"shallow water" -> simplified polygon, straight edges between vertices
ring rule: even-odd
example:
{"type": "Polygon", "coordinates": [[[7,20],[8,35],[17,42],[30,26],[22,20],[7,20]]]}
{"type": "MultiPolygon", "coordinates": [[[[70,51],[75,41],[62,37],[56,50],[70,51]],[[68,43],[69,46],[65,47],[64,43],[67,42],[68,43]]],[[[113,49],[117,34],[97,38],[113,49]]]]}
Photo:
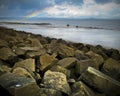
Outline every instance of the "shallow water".
{"type": "MultiPolygon", "coordinates": [[[[102,24],[101,22],[103,21],[99,21],[97,25],[97,21],[95,25],[95,20],[91,26],[89,25],[91,24],[87,24],[87,22],[88,21],[84,21],[83,26],[84,27],[76,28],[75,27],[75,23],[74,25],[75,21],[74,23],[70,23],[70,20],[69,23],[71,25],[68,29],[65,24],[69,22],[64,22],[64,25],[62,20],[59,24],[59,21],[52,22],[48,21],[50,23],[52,23],[52,25],[38,25],[40,26],[36,25],[31,25],[15,24],[3,24],[3,22],[1,26],[4,26],[9,28],[13,28],[17,30],[20,30],[33,33],[36,34],[40,34],[44,36],[47,36],[55,38],[60,38],[71,41],[76,42],[87,43],[85,44],[101,45],[105,47],[112,48],[114,48],[120,50],[120,31],[118,25],[119,27],[119,23],[117,24],[114,22],[113,24],[115,23],[116,25],[112,25],[112,23],[110,24],[109,25],[110,21],[102,24]],[[103,24],[107,24],[108,23],[108,27],[107,25],[103,27],[102,28],[103,24]],[[88,28],[90,27],[98,27],[96,28],[88,28]],[[86,26],[85,23],[85,22],[86,22],[86,26]],[[99,25],[101,24],[101,26],[99,25]]],[[[81,26],[80,23],[77,22],[79,26],[81,26]]],[[[44,22],[48,22],[46,21],[41,21],[42,23],[44,22]]]]}

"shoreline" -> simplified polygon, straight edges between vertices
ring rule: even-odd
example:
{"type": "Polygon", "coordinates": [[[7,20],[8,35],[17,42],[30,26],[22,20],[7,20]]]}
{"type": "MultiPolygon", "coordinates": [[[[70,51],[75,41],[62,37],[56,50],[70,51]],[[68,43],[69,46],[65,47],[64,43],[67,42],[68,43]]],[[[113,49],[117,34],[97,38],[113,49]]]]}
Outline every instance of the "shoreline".
{"type": "MultiPolygon", "coordinates": [[[[115,29],[107,28],[97,27],[87,26],[89,27],[83,26],[77,26],[79,25],[73,26],[74,25],[70,26],[67,26],[68,24],[65,26],[66,25],[62,26],[54,26],[50,23],[29,23],[25,22],[27,23],[21,22],[15,22],[11,21],[13,22],[0,22],[0,25],[4,24],[8,24],[19,25],[36,25],[41,27],[52,28],[72,28],[81,29],[79,28],[87,29],[91,29],[89,30],[95,29],[108,30],[115,30],[115,29]]],[[[116,29],[117,30],[119,31],[120,30],[116,29]]]]}
{"type": "Polygon", "coordinates": [[[103,47],[100,45],[95,46],[88,44],[78,43],[62,40],[64,39],[59,39],[47,37],[22,31],[17,31],[11,28],[0,27],[0,90],[2,93],[3,91],[5,96],[44,96],[84,96],[85,94],[88,96],[116,96],[120,95],[120,91],[115,89],[120,89],[120,77],[119,79],[120,73],[120,53],[118,50],[114,49],[107,49],[103,47]]]}
{"type": "MultiPolygon", "coordinates": [[[[75,44],[83,44],[84,46],[89,45],[94,47],[99,46],[100,46],[105,49],[108,50],[110,49],[117,50],[120,52],[120,49],[110,47],[106,47],[102,45],[98,44],[94,44],[96,45],[92,44],[84,43],[80,42],[76,42],[68,40],[63,39],[61,38],[57,38],[46,36],[44,36],[40,34],[35,34],[31,32],[27,32],[29,31],[25,32],[27,31],[16,30],[13,28],[9,28],[4,26],[0,26],[0,28],[4,28],[5,30],[9,29],[17,32],[22,32],[26,34],[37,35],[42,37],[46,39],[47,38],[52,39],[50,40],[54,39],[57,40],[62,40],[64,42],[75,44]]],[[[42,24],[44,23],[39,23],[42,24]]],[[[47,25],[43,25],[44,26],[45,26],[47,25]]],[[[65,28],[67,28],[66,26],[65,28]]],[[[50,25],[51,25],[51,24],[50,23],[50,25]]],[[[46,27],[46,28],[47,28],[48,27],[46,27]]],[[[55,27],[54,26],[54,28],[55,28],[55,27]]],[[[41,26],[42,26],[42,25],[41,25],[41,26]]]]}

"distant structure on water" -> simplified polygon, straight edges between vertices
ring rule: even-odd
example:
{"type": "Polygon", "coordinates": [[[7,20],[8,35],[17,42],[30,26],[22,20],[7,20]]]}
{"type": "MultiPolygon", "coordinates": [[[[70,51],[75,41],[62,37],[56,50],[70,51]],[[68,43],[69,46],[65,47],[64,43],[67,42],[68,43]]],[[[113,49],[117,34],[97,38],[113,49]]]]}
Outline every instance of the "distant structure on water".
{"type": "Polygon", "coordinates": [[[75,27],[78,28],[78,26],[75,27]]]}
{"type": "MultiPolygon", "coordinates": [[[[70,25],[68,24],[65,26],[70,27],[70,25]]],[[[77,28],[79,28],[79,26],[74,26],[77,28]]]]}
{"type": "Polygon", "coordinates": [[[68,27],[71,25],[67,24],[67,28],[68,27]]]}

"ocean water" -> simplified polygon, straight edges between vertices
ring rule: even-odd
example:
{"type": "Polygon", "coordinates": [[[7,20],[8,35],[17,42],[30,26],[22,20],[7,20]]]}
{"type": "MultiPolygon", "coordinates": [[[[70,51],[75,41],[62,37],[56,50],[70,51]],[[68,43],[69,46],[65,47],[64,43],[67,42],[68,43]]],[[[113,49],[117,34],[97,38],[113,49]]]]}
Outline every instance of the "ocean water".
{"type": "Polygon", "coordinates": [[[0,26],[2,26],[10,28],[15,28],[13,29],[29,32],[36,34],[41,34],[41,35],[50,37],[55,38],[59,38],[70,41],[83,43],[88,44],[97,45],[101,45],[108,48],[114,48],[120,50],[120,20],[100,20],[88,19],[84,20],[74,19],[41,19],[27,20],[21,19],[23,20],[7,20],[4,19],[0,20],[0,26]],[[49,23],[52,25],[39,25],[39,23],[49,23]],[[8,23],[11,22],[18,22],[17,24],[13,23],[8,23]],[[68,27],[65,25],[69,24],[70,26],[68,27]],[[77,26],[78,28],[75,27],[77,26]],[[24,24],[25,23],[27,24],[24,24]]]}

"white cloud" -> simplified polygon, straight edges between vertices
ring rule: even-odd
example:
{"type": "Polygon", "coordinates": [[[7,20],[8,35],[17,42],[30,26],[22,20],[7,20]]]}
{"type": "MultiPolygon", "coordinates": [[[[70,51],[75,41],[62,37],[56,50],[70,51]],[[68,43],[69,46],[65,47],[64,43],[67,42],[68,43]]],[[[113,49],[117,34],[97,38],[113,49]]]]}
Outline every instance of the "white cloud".
{"type": "MultiPolygon", "coordinates": [[[[95,0],[84,0],[83,4],[80,6],[71,5],[66,3],[65,3],[61,5],[55,5],[49,8],[46,8],[48,9],[44,11],[50,16],[55,17],[75,17],[73,18],[80,17],[102,17],[100,18],[112,17],[113,15],[111,15],[111,12],[115,11],[116,14],[114,14],[115,15],[117,14],[118,16],[119,14],[117,13],[120,13],[120,5],[113,2],[102,4],[98,4],[93,1],[95,0]]],[[[51,0],[53,1],[55,0],[51,0]]]]}

